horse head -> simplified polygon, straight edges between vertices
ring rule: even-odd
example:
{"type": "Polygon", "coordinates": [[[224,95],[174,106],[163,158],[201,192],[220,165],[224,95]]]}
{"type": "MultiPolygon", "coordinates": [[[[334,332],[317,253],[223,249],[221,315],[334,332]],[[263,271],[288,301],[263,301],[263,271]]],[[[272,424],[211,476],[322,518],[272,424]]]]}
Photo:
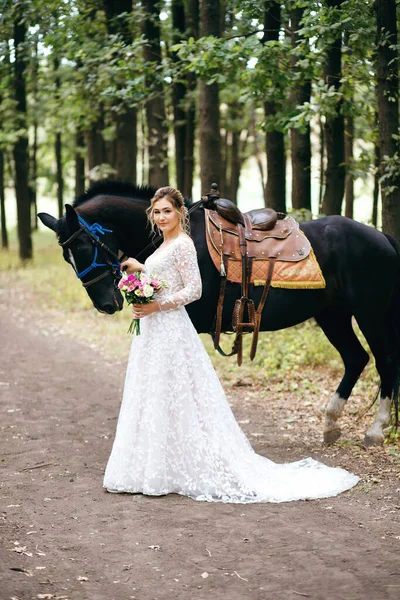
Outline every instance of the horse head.
{"type": "Polygon", "coordinates": [[[72,267],[85,288],[94,306],[99,312],[111,314],[122,309],[123,303],[123,298],[117,286],[119,280],[121,276],[118,255],[118,239],[112,229],[95,222],[89,223],[89,218],[83,219],[72,206],[66,204],[66,214],[60,220],[46,213],[37,214],[43,224],[57,234],[59,244],[62,248],[64,258],[72,267]]]}

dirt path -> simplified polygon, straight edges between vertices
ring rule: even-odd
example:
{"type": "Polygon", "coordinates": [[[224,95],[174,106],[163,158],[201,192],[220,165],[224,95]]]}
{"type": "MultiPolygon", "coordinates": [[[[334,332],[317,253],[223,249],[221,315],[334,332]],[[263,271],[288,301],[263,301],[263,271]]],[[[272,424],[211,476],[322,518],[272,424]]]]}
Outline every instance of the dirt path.
{"type": "MultiPolygon", "coordinates": [[[[159,498],[108,494],[102,490],[102,474],[110,451],[119,405],[125,365],[110,365],[93,350],[63,336],[46,335],[47,331],[27,331],[3,319],[0,323],[2,353],[0,369],[1,458],[0,599],[128,600],[217,599],[351,599],[399,599],[400,591],[400,482],[393,469],[381,469],[379,484],[365,480],[353,490],[336,498],[318,501],[245,506],[200,503],[175,495],[159,498]]],[[[309,452],[298,436],[289,443],[278,426],[271,427],[267,412],[254,395],[240,388],[230,396],[233,408],[259,452],[278,460],[296,460],[309,452]]],[[[312,454],[331,464],[345,464],[361,475],[374,460],[374,453],[352,463],[345,447],[328,451],[316,444],[312,454]]]]}

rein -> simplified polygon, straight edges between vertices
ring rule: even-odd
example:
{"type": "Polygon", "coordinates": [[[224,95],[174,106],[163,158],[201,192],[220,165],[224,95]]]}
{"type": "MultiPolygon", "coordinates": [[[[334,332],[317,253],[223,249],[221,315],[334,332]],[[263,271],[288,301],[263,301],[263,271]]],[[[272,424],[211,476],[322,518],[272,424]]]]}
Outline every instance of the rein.
{"type": "Polygon", "coordinates": [[[112,234],[112,230],[104,228],[100,224],[96,223],[89,225],[82,217],[78,215],[78,219],[81,224],[80,228],[75,232],[64,242],[59,242],[59,246],[68,248],[75,239],[84,232],[87,234],[95,249],[92,263],[87,268],[80,272],[76,272],[77,277],[81,280],[82,285],[86,288],[103,279],[112,271],[114,278],[114,286],[116,281],[120,279],[120,261],[116,253],[111,250],[108,246],[99,239],[99,235],[103,235],[108,232],[112,234]],[[110,267],[105,272],[87,282],[82,281],[85,276],[94,269],[100,267],[110,267]],[[97,263],[98,251],[103,252],[105,263],[97,263]],[[109,254],[115,262],[109,259],[109,254]]]}

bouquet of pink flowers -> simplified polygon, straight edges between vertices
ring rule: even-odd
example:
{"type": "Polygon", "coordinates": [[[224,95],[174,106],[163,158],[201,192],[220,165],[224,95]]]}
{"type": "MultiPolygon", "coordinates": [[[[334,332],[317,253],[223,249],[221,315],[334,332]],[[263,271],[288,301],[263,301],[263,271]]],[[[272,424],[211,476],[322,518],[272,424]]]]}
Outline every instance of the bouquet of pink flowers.
{"type": "MultiPolygon", "coordinates": [[[[124,273],[117,287],[124,293],[127,304],[140,304],[148,303],[154,300],[157,293],[163,288],[167,287],[166,284],[156,277],[139,272],[128,274],[124,273]]],[[[128,333],[140,335],[140,320],[134,318],[129,326],[128,333]]]]}

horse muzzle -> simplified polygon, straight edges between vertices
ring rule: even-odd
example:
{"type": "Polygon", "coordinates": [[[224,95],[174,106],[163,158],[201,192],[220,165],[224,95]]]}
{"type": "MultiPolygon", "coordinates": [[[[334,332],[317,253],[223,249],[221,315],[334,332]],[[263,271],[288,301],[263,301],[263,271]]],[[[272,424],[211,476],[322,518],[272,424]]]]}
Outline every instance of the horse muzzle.
{"type": "Polygon", "coordinates": [[[93,302],[93,304],[97,311],[103,314],[107,314],[111,315],[122,310],[123,306],[123,298],[120,293],[116,293],[113,298],[112,301],[106,302],[100,304],[93,302]]]}

